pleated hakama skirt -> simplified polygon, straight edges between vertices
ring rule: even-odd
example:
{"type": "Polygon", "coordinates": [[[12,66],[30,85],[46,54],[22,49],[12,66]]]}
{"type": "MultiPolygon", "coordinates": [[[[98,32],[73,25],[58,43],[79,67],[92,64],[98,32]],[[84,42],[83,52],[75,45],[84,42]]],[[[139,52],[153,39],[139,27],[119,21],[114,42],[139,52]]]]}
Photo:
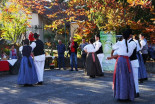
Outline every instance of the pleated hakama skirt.
{"type": "Polygon", "coordinates": [[[22,58],[20,67],[18,77],[17,83],[21,85],[26,84],[36,84],[38,81],[37,73],[36,72],[36,68],[35,68],[33,60],[31,56],[27,58],[26,56],[22,56],[24,57],[22,58]],[[28,63],[28,58],[30,62],[32,67],[30,67],[28,63]]]}

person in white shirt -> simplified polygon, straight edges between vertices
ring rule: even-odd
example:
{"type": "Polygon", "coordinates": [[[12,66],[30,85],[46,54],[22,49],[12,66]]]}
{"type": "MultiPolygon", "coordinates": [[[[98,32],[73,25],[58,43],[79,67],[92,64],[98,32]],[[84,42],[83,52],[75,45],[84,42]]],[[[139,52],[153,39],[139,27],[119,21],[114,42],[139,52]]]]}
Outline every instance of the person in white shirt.
{"type": "Polygon", "coordinates": [[[112,48],[114,51],[117,50],[117,55],[106,58],[108,59],[117,58],[115,65],[113,80],[113,87],[114,93],[114,97],[119,100],[129,100],[133,101],[135,97],[135,88],[134,81],[133,72],[131,64],[129,57],[133,54],[134,49],[132,48],[131,47],[131,43],[130,43],[127,41],[131,38],[130,37],[129,31],[125,30],[127,31],[123,32],[123,37],[124,39],[122,41],[118,42],[114,45],[113,46],[112,48]]]}
{"type": "Polygon", "coordinates": [[[30,45],[32,48],[34,56],[34,61],[37,73],[39,82],[36,84],[41,85],[43,84],[43,76],[44,72],[45,58],[44,45],[42,41],[40,40],[39,39],[39,35],[36,33],[34,33],[35,42],[31,42],[33,43],[30,45]]]}
{"type": "Polygon", "coordinates": [[[94,45],[93,44],[93,39],[90,39],[89,43],[91,43],[87,45],[83,48],[86,53],[87,53],[86,62],[86,66],[85,73],[92,78],[95,78],[95,76],[102,76],[102,72],[100,63],[97,56],[95,52],[96,52],[95,49],[94,45]]]}
{"type": "MultiPolygon", "coordinates": [[[[95,46],[95,53],[96,53],[100,63],[102,70],[102,72],[104,72],[102,64],[103,64],[104,53],[103,52],[102,44],[99,39],[100,39],[100,37],[99,34],[95,35],[95,40],[97,41],[92,44],[95,46]]],[[[103,73],[103,75],[104,75],[104,74],[103,73]]]]}
{"type": "Polygon", "coordinates": [[[128,30],[130,34],[130,39],[128,41],[129,45],[129,49],[132,50],[134,50],[131,56],[130,57],[131,64],[133,72],[134,79],[136,92],[136,96],[134,97],[139,97],[139,87],[138,78],[138,74],[139,62],[137,56],[137,46],[136,42],[132,39],[132,31],[133,30],[129,29],[128,30]]]}
{"type": "Polygon", "coordinates": [[[137,56],[139,63],[138,74],[139,82],[142,83],[143,83],[144,80],[147,80],[147,75],[146,68],[144,63],[143,58],[140,52],[141,51],[140,44],[138,37],[139,36],[134,35],[133,38],[137,45],[137,56]]]}
{"type": "Polygon", "coordinates": [[[141,50],[143,58],[144,63],[145,65],[148,55],[148,46],[146,38],[145,40],[145,35],[144,34],[140,34],[139,36],[140,40],[141,50]]]}

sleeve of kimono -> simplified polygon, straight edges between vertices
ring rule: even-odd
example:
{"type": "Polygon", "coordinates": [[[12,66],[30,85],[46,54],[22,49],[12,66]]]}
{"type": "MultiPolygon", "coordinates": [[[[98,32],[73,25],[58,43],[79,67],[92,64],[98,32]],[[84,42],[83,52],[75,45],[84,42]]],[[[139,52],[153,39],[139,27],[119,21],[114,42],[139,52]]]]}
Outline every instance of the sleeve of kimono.
{"type": "Polygon", "coordinates": [[[30,46],[32,47],[32,52],[36,46],[36,44],[37,43],[33,42],[32,43],[30,46]]]}
{"type": "Polygon", "coordinates": [[[119,42],[118,42],[112,46],[113,51],[114,50],[117,50],[118,49],[120,45],[119,46],[119,42]]]}
{"type": "Polygon", "coordinates": [[[22,45],[19,49],[20,53],[21,51],[22,53],[23,47],[22,45]]]}

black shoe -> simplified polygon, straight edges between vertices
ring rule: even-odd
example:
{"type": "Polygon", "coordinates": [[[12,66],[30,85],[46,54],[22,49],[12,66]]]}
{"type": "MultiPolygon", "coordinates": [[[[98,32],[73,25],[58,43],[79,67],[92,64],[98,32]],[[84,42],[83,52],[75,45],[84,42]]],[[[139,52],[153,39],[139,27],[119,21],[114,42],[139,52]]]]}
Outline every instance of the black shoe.
{"type": "Polygon", "coordinates": [[[78,71],[78,69],[75,70],[78,71]]]}
{"type": "Polygon", "coordinates": [[[90,75],[90,78],[95,78],[95,75],[90,75]]]}
{"type": "Polygon", "coordinates": [[[117,99],[117,101],[122,102],[131,102],[131,100],[127,99],[117,99]]]}
{"type": "Polygon", "coordinates": [[[32,87],[34,85],[30,84],[24,84],[24,87],[32,87]]]}
{"type": "Polygon", "coordinates": [[[139,79],[139,83],[143,83],[143,79],[139,79]]]}
{"type": "Polygon", "coordinates": [[[103,74],[96,75],[100,77],[103,76],[104,76],[104,72],[103,74]]]}
{"type": "Polygon", "coordinates": [[[63,70],[66,70],[66,68],[63,68],[63,70]]]}
{"type": "Polygon", "coordinates": [[[73,69],[72,69],[68,71],[73,71],[73,69]]]}
{"type": "Polygon", "coordinates": [[[140,97],[139,93],[136,93],[135,99],[136,98],[140,97]]]}
{"type": "Polygon", "coordinates": [[[143,80],[148,80],[148,78],[144,78],[143,80]]]}
{"type": "Polygon", "coordinates": [[[37,85],[43,85],[43,82],[38,82],[37,85]]]}

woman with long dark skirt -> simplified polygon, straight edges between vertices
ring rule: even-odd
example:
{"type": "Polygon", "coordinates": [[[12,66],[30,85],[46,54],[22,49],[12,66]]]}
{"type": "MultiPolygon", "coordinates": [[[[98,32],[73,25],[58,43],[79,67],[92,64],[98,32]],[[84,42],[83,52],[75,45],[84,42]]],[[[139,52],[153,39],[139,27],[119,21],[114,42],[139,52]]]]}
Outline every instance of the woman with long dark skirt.
{"type": "Polygon", "coordinates": [[[100,63],[97,56],[95,52],[95,48],[93,44],[93,39],[90,39],[89,43],[91,44],[86,45],[84,48],[85,52],[87,53],[86,62],[86,67],[85,71],[86,75],[90,76],[91,78],[95,78],[95,76],[102,76],[102,71],[100,63]]]}
{"type": "Polygon", "coordinates": [[[30,56],[32,51],[32,47],[30,46],[29,45],[29,40],[27,39],[25,39],[24,44],[24,46],[20,48],[22,52],[22,56],[23,56],[21,61],[20,70],[19,68],[18,83],[20,85],[29,86],[33,86],[34,83],[35,85],[38,81],[38,79],[35,66],[34,67],[34,63],[32,57],[30,56]]]}

